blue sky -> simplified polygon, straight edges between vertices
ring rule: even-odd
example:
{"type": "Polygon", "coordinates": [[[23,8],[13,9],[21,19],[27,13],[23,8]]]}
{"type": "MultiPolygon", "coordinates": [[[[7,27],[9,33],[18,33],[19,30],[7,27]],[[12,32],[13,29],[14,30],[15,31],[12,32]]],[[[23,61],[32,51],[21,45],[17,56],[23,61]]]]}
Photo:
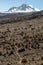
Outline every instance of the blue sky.
{"type": "Polygon", "coordinates": [[[43,0],[0,0],[0,12],[3,11],[5,11],[9,9],[10,7],[19,6],[23,4],[31,5],[35,8],[37,8],[41,10],[43,10],[43,0]]]}

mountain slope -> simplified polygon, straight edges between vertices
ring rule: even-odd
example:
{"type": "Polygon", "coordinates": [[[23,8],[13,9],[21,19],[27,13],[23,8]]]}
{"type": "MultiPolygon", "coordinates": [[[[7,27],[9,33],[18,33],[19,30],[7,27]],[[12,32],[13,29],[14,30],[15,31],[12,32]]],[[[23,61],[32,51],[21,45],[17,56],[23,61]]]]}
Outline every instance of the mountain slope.
{"type": "Polygon", "coordinates": [[[37,19],[43,18],[43,11],[39,11],[41,12],[28,13],[18,13],[14,14],[13,12],[13,14],[11,13],[4,16],[0,16],[0,24],[5,24],[12,23],[25,21],[37,19]]]}

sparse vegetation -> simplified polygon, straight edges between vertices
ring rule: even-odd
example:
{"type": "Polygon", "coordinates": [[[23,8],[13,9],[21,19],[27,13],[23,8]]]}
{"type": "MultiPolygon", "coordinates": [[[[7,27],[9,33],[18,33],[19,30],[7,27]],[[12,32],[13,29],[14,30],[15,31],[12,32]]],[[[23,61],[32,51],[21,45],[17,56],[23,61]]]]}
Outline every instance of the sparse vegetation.
{"type": "MultiPolygon", "coordinates": [[[[24,64],[28,65],[31,65],[32,62],[34,65],[43,65],[43,63],[40,62],[43,62],[43,16],[41,16],[39,20],[38,15],[34,15],[30,16],[32,15],[28,16],[29,15],[25,16],[23,15],[24,16],[20,16],[16,18],[14,18],[8,19],[10,18],[2,20],[0,23],[1,23],[0,26],[0,62],[2,62],[2,64],[5,63],[7,64],[5,65],[23,65],[21,64],[26,65],[24,64]],[[10,21],[10,25],[9,23],[10,21]]],[[[1,65],[1,63],[0,64],[1,65]]]]}

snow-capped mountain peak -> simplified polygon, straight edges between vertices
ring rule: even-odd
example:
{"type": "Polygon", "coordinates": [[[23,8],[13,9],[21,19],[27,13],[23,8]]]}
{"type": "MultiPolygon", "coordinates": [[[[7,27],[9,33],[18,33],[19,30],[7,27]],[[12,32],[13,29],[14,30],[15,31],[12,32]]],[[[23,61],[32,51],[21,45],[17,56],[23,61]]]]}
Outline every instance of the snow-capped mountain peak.
{"type": "Polygon", "coordinates": [[[31,5],[29,6],[25,4],[20,5],[22,6],[17,7],[13,7],[8,10],[7,13],[25,13],[30,12],[41,11],[39,9],[31,7],[33,6],[31,5]]]}

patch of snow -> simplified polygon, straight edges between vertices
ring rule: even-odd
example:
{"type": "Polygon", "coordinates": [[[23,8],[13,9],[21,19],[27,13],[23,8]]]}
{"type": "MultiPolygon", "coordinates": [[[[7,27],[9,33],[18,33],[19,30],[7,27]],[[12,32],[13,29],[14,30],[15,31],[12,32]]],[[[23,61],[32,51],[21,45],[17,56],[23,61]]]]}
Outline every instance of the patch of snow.
{"type": "Polygon", "coordinates": [[[41,11],[37,8],[35,8],[36,11],[41,11]]]}
{"type": "Polygon", "coordinates": [[[29,6],[33,8],[32,4],[31,6],[30,4],[29,6]]]}

